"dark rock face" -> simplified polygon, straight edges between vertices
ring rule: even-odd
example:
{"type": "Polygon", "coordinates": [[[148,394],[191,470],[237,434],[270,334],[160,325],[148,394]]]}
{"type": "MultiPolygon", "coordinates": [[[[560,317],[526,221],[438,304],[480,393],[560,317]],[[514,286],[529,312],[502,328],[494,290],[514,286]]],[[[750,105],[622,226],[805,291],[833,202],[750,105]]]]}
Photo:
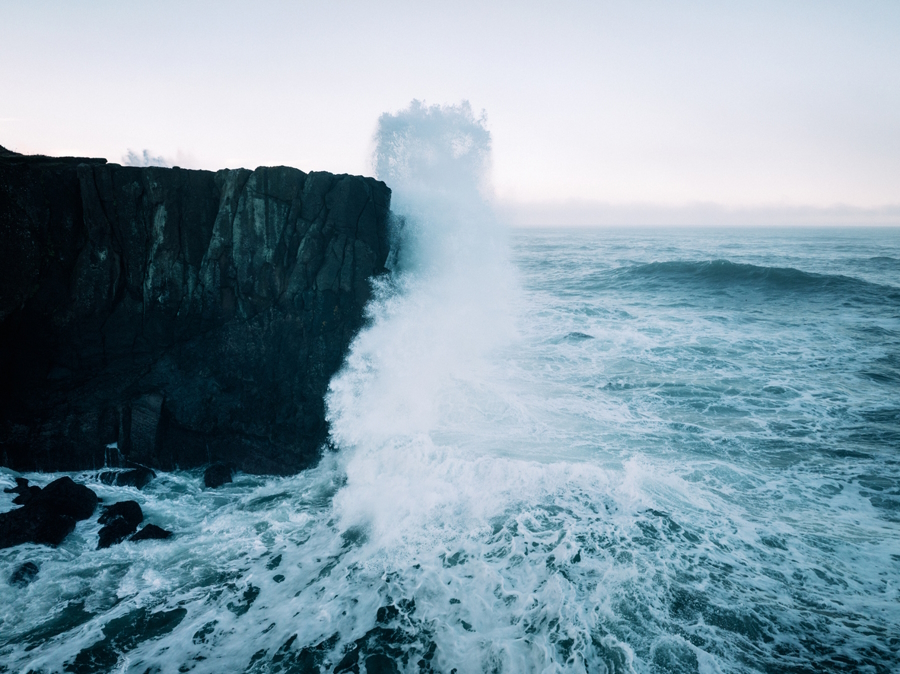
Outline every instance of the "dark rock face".
{"type": "Polygon", "coordinates": [[[232,471],[231,467],[220,463],[209,466],[204,473],[204,485],[208,488],[216,488],[228,483],[232,483],[232,471]]]}
{"type": "Polygon", "coordinates": [[[134,469],[123,471],[105,471],[100,473],[98,477],[101,482],[107,485],[116,486],[132,486],[141,489],[157,476],[155,472],[148,468],[140,466],[134,469]]]}
{"type": "Polygon", "coordinates": [[[327,434],[323,397],[353,335],[361,328],[372,277],[385,272],[390,189],[372,178],[304,172],[286,167],[208,171],[117,166],[98,159],[30,157],[0,151],[0,463],[18,470],[80,470],[131,462],[166,470],[226,461],[249,473],[290,473],[314,463],[327,434]],[[119,445],[111,458],[106,445],[119,445]]]}
{"type": "Polygon", "coordinates": [[[130,538],[129,541],[158,540],[168,539],[173,533],[156,525],[148,524],[130,538]]]}
{"type": "Polygon", "coordinates": [[[96,509],[97,501],[96,493],[84,486],[77,484],[68,477],[63,477],[51,483],[37,494],[24,506],[5,513],[0,514],[0,549],[24,543],[33,543],[57,545],[75,528],[76,521],[90,518],[96,509]]]}
{"type": "Polygon", "coordinates": [[[99,538],[98,549],[107,548],[122,541],[137,530],[137,526],[143,521],[143,513],[138,503],[132,500],[119,502],[105,508],[98,520],[99,523],[104,525],[99,532],[99,538]]]}
{"type": "Polygon", "coordinates": [[[24,587],[34,580],[39,571],[38,565],[33,562],[26,562],[21,565],[14,571],[9,580],[9,584],[20,587],[24,587]]]}

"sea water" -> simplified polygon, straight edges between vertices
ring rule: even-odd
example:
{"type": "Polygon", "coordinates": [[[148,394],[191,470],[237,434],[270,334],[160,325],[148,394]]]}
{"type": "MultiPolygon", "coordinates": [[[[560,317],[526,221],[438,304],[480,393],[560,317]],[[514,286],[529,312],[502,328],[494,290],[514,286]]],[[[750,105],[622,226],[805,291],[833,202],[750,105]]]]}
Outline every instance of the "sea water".
{"type": "MultiPolygon", "coordinates": [[[[887,672],[900,670],[900,349],[900,232],[895,229],[565,229],[504,230],[486,205],[490,137],[468,108],[413,107],[381,119],[375,169],[395,189],[391,274],[377,281],[367,321],[328,393],[331,444],[318,467],[287,479],[243,475],[218,490],[203,490],[200,471],[163,472],[143,490],[103,485],[92,472],[72,474],[108,502],[135,499],[151,522],[173,531],[174,538],[95,549],[99,524],[86,520],[57,549],[28,545],[0,551],[0,672],[73,672],[887,672]],[[41,566],[37,578],[24,588],[4,582],[16,567],[28,560],[41,566]]],[[[27,474],[39,486],[58,475],[27,474]]],[[[14,474],[3,470],[0,483],[11,487],[14,474]]]]}

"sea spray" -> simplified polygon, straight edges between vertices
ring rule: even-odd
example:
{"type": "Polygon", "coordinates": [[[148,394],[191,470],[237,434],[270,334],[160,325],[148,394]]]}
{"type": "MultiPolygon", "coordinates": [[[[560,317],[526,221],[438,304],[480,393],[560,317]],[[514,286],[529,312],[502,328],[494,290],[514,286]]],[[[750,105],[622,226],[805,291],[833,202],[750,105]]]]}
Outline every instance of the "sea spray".
{"type": "Polygon", "coordinates": [[[415,101],[407,110],[380,118],[375,157],[377,176],[392,185],[396,253],[392,278],[381,282],[368,312],[372,323],[352,344],[346,367],[331,383],[327,406],[333,440],[344,456],[348,482],[335,501],[347,525],[373,527],[377,540],[421,532],[423,518],[457,517],[471,505],[454,463],[476,447],[434,441],[451,417],[479,409],[472,398],[491,397],[486,376],[491,352],[511,338],[511,300],[514,288],[504,233],[486,201],[491,139],[482,119],[475,118],[468,104],[428,107],[415,101]],[[455,509],[454,515],[438,515],[440,509],[455,509]]]}

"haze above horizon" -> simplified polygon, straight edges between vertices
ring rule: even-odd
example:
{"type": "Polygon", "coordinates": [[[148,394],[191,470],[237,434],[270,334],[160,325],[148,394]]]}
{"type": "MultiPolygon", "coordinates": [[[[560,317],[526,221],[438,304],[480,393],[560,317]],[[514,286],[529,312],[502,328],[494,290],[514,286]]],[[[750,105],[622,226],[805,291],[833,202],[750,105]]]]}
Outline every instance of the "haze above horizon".
{"type": "Polygon", "coordinates": [[[5,28],[0,55],[0,144],[18,152],[99,156],[122,162],[130,150],[193,169],[285,164],[303,169],[372,174],[373,135],[380,114],[405,108],[413,98],[435,105],[469,101],[476,112],[485,110],[493,141],[493,185],[497,201],[512,222],[529,225],[555,216],[573,223],[701,224],[718,219],[737,224],[811,224],[900,224],[900,2],[795,2],[573,2],[553,6],[539,2],[456,3],[437,6],[408,2],[256,3],[252,8],[233,2],[157,2],[147,7],[105,1],[86,4],[41,1],[0,5],[0,22],[5,28]]]}

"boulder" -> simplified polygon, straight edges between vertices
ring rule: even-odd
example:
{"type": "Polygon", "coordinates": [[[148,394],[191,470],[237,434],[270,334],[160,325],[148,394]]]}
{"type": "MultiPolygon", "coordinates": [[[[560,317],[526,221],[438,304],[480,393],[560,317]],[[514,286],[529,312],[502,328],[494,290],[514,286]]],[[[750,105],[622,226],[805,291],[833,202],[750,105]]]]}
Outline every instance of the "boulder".
{"type": "Polygon", "coordinates": [[[139,466],[133,469],[122,471],[107,471],[101,472],[98,476],[101,482],[108,485],[121,486],[132,486],[141,489],[157,476],[153,470],[143,466],[139,466]]]}
{"type": "Polygon", "coordinates": [[[137,501],[130,500],[116,503],[105,508],[98,520],[99,523],[104,525],[99,532],[98,549],[107,548],[122,541],[136,531],[138,526],[143,520],[143,513],[137,501]]]}
{"type": "Polygon", "coordinates": [[[10,585],[21,587],[24,587],[34,580],[39,571],[38,565],[33,562],[26,562],[22,564],[14,571],[9,580],[10,585]]]}
{"type": "Polygon", "coordinates": [[[131,541],[156,540],[168,539],[172,534],[172,532],[153,524],[148,524],[130,538],[131,541]]]}
{"type": "Polygon", "coordinates": [[[0,514],[0,549],[24,543],[32,543],[58,545],[75,527],[76,522],[92,517],[98,502],[96,494],[85,486],[77,484],[68,477],[62,477],[53,482],[36,494],[22,507],[0,514]]]}
{"type": "Polygon", "coordinates": [[[231,467],[224,464],[218,463],[209,466],[204,473],[204,485],[208,488],[217,488],[227,483],[231,483],[233,473],[231,467]]]}
{"type": "Polygon", "coordinates": [[[86,486],[75,483],[71,478],[64,476],[50,483],[37,495],[33,498],[29,505],[39,506],[51,509],[57,512],[64,512],[77,521],[88,519],[94,514],[98,501],[96,494],[86,486]]]}

